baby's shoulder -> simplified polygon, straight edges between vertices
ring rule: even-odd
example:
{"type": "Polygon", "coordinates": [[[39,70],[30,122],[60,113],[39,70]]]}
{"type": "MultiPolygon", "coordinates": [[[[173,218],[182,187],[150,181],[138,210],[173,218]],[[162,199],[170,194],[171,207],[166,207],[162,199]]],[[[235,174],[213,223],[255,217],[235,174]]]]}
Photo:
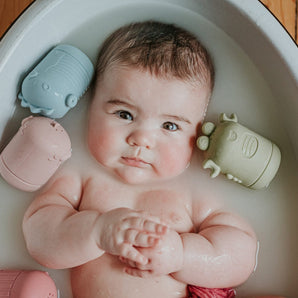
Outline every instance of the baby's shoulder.
{"type": "Polygon", "coordinates": [[[221,200],[212,194],[204,191],[199,193],[198,192],[192,193],[191,197],[192,215],[193,220],[196,226],[199,226],[203,222],[209,217],[212,216],[217,213],[225,212],[225,208],[221,200]]]}
{"type": "Polygon", "coordinates": [[[79,204],[82,192],[82,181],[81,177],[78,172],[70,171],[67,170],[62,167],[53,175],[47,183],[37,194],[34,201],[34,205],[40,207],[46,205],[54,204],[55,205],[71,206],[76,209],[79,204]]]}
{"type": "Polygon", "coordinates": [[[55,173],[47,183],[44,189],[46,191],[48,191],[52,189],[58,190],[73,191],[77,191],[81,189],[82,188],[83,180],[82,176],[81,176],[80,172],[73,168],[66,167],[62,167],[59,171],[55,173]]]}

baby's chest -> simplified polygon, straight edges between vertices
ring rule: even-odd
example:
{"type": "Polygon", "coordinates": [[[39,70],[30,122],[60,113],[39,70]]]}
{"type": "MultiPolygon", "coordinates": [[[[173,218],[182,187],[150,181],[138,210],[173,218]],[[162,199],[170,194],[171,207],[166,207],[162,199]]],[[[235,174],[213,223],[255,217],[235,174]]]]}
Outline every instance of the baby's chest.
{"type": "Polygon", "coordinates": [[[88,197],[87,194],[83,197],[80,209],[96,209],[101,213],[117,208],[125,207],[137,210],[147,211],[150,214],[158,217],[178,232],[189,232],[193,230],[193,224],[191,218],[192,213],[190,199],[185,194],[170,190],[153,190],[135,191],[135,192],[124,189],[116,189],[112,187],[103,186],[99,187],[95,190],[90,191],[88,197]]]}
{"type": "Polygon", "coordinates": [[[148,211],[150,214],[158,216],[162,220],[168,224],[174,229],[178,232],[185,232],[193,230],[193,224],[191,218],[191,205],[188,198],[183,194],[168,190],[155,190],[142,193],[136,199],[134,203],[135,209],[148,211]]]}

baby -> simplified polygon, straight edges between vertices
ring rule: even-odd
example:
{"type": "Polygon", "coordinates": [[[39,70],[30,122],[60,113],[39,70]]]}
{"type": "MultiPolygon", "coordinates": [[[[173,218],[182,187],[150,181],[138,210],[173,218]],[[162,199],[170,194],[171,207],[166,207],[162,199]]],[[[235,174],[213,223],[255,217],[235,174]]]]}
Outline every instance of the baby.
{"type": "Polygon", "coordinates": [[[214,74],[212,63],[206,50],[193,35],[177,26],[148,21],[124,26],[112,34],[103,44],[99,54],[93,99],[90,105],[87,139],[90,152],[94,159],[95,166],[90,167],[86,173],[81,169],[62,169],[35,199],[25,214],[23,227],[26,243],[30,254],[41,264],[50,268],[71,268],[71,275],[73,294],[75,298],[105,298],[109,297],[150,298],[199,297],[198,292],[214,291],[213,297],[233,297],[233,291],[229,289],[243,283],[254,269],[257,243],[253,230],[242,218],[221,208],[215,201],[203,195],[199,196],[190,189],[187,174],[197,135],[204,117],[213,86],[214,74]]]}

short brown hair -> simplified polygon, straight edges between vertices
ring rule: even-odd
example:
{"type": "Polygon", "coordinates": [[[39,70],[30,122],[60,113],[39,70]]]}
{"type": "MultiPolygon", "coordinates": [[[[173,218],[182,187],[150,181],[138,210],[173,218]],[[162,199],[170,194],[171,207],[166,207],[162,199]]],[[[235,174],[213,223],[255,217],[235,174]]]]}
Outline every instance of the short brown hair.
{"type": "Polygon", "coordinates": [[[109,36],[105,41],[101,47],[98,58],[95,82],[101,79],[106,69],[114,64],[120,64],[124,66],[131,66],[140,68],[146,70],[157,76],[162,76],[167,78],[172,77],[206,85],[210,88],[210,92],[212,91],[214,82],[214,69],[212,61],[207,51],[194,35],[187,31],[172,24],[167,24],[154,21],[146,21],[131,24],[121,27],[109,36]]]}

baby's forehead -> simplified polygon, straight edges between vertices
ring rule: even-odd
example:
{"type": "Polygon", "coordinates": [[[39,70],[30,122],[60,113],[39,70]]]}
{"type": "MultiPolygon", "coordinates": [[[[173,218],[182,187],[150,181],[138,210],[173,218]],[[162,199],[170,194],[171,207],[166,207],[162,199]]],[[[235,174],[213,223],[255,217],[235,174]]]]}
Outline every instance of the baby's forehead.
{"type": "Polygon", "coordinates": [[[99,77],[96,84],[99,92],[100,92],[101,86],[108,86],[111,92],[118,93],[122,91],[129,93],[134,96],[138,93],[142,95],[145,91],[150,93],[150,88],[160,91],[160,97],[164,96],[171,96],[178,99],[181,92],[181,101],[184,102],[184,96],[190,96],[197,99],[198,104],[206,106],[209,100],[210,94],[210,86],[198,80],[186,78],[180,78],[169,72],[167,74],[159,73],[153,73],[149,69],[142,67],[137,67],[133,65],[117,64],[115,63],[106,69],[106,70],[100,79],[99,77]],[[149,90],[145,88],[148,88],[147,82],[149,82],[149,90]]]}
{"type": "Polygon", "coordinates": [[[129,72],[133,72],[137,71],[139,76],[145,75],[149,75],[159,80],[172,81],[180,81],[181,83],[188,84],[190,88],[209,89],[210,91],[211,87],[210,84],[206,82],[202,82],[201,78],[198,76],[186,76],[181,77],[174,73],[169,70],[167,71],[155,71],[150,68],[150,66],[146,67],[137,65],[129,64],[125,62],[113,62],[107,66],[101,77],[97,80],[99,83],[105,78],[111,75],[115,75],[119,71],[124,70],[129,73],[129,72]]]}

